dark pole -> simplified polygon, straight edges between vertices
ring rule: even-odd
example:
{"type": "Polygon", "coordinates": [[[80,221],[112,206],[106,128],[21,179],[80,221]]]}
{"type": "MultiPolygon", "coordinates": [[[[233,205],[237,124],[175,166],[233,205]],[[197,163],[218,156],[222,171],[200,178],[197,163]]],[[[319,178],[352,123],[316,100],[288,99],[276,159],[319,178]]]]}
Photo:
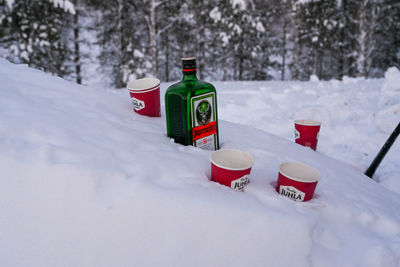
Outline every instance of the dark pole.
{"type": "Polygon", "coordinates": [[[365,176],[366,175],[371,178],[386,154],[399,135],[400,133],[400,123],[399,123],[379,152],[368,168],[365,172],[365,176]]]}

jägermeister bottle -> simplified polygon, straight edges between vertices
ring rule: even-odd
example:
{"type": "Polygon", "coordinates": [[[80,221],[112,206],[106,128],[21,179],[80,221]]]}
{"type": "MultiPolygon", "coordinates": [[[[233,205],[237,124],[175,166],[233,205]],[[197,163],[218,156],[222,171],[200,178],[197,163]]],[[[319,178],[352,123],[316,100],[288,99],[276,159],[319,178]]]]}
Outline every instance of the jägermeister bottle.
{"type": "Polygon", "coordinates": [[[178,143],[185,145],[191,145],[209,150],[219,150],[218,122],[217,107],[217,96],[215,88],[212,84],[198,80],[196,74],[196,58],[182,58],[182,68],[183,76],[182,81],[172,85],[167,90],[165,96],[166,117],[167,129],[167,135],[178,143]]]}

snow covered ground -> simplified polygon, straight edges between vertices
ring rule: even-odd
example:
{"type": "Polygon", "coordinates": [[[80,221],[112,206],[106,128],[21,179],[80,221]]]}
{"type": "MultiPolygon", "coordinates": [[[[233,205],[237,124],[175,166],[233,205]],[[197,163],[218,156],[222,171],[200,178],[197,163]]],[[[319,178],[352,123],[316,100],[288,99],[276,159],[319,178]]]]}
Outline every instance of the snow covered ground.
{"type": "MultiPolygon", "coordinates": [[[[133,113],[127,90],[104,90],[76,85],[22,65],[13,65],[0,58],[0,266],[290,266],[400,266],[400,222],[399,139],[376,172],[376,182],[364,176],[363,172],[399,121],[400,89],[395,83],[399,71],[393,70],[382,80],[347,79],[343,81],[279,82],[217,82],[220,123],[220,142],[223,147],[241,149],[253,155],[256,162],[244,192],[237,192],[210,181],[209,152],[172,143],[165,135],[165,118],[147,118],[133,113]],[[300,161],[319,169],[322,175],[314,199],[304,204],[278,196],[274,188],[279,164],[285,161],[300,161]],[[293,119],[305,117],[323,121],[317,152],[293,143],[293,119]]],[[[163,92],[168,84],[162,84],[163,92]]]]}
{"type": "MultiPolygon", "coordinates": [[[[366,170],[390,135],[400,121],[400,73],[397,69],[393,68],[386,73],[386,79],[371,80],[344,78],[343,82],[335,80],[329,81],[293,82],[215,82],[219,92],[219,114],[221,119],[246,125],[257,128],[289,140],[294,140],[294,119],[312,119],[321,121],[322,123],[317,150],[321,153],[342,161],[353,166],[361,172],[366,170]]],[[[374,179],[391,190],[400,194],[400,138],[391,148],[374,175],[374,179]]]]}

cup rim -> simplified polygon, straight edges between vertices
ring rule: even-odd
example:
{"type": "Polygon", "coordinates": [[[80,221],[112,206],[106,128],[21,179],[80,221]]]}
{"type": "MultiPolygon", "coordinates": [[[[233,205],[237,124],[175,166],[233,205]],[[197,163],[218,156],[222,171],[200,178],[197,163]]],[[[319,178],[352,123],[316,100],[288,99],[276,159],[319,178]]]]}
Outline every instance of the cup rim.
{"type": "Polygon", "coordinates": [[[308,119],[299,119],[294,121],[296,123],[294,124],[309,126],[320,126],[321,124],[321,122],[319,121],[308,119]]]}
{"type": "Polygon", "coordinates": [[[210,156],[210,160],[212,164],[220,168],[227,170],[238,171],[250,169],[254,165],[255,161],[253,157],[248,153],[237,149],[219,149],[221,150],[214,151],[210,156]],[[224,166],[221,164],[216,162],[215,160],[215,156],[222,153],[225,153],[228,152],[239,154],[239,153],[244,156],[249,160],[249,163],[244,167],[236,168],[232,167],[228,167],[224,166]]]}
{"type": "Polygon", "coordinates": [[[160,84],[158,84],[158,85],[152,88],[143,90],[135,90],[129,89],[128,88],[129,92],[137,94],[138,93],[146,93],[156,90],[160,88],[160,84]]]}
{"type": "Polygon", "coordinates": [[[141,91],[146,91],[155,90],[160,84],[160,80],[156,78],[146,77],[144,78],[138,79],[131,81],[127,84],[127,88],[131,91],[136,91],[134,92],[141,91]]]}
{"type": "Polygon", "coordinates": [[[306,183],[312,183],[317,182],[321,179],[321,175],[319,171],[317,169],[305,164],[297,162],[285,162],[280,164],[279,169],[279,173],[280,173],[285,177],[292,180],[299,182],[306,183]],[[289,170],[287,168],[289,167],[296,168],[302,168],[304,172],[309,172],[307,173],[303,173],[302,177],[303,176],[309,177],[309,175],[315,176],[311,178],[303,178],[295,175],[292,173],[297,171],[293,170],[289,170]]]}

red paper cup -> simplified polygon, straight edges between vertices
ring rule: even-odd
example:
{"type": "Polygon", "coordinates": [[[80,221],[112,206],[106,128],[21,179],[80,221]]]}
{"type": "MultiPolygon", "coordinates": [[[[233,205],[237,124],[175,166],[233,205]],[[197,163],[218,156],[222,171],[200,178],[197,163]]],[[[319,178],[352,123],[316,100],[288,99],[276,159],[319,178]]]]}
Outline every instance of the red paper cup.
{"type": "Polygon", "coordinates": [[[316,150],[319,134],[321,123],[317,121],[311,120],[295,120],[295,142],[301,145],[309,147],[313,149],[314,150],[316,150]]]}
{"type": "Polygon", "coordinates": [[[243,191],[243,189],[249,182],[249,175],[251,171],[254,161],[253,157],[249,154],[238,150],[230,149],[223,149],[213,152],[210,158],[211,162],[211,180],[232,188],[236,190],[243,191]]]}
{"type": "Polygon", "coordinates": [[[277,186],[276,190],[278,193],[296,201],[306,201],[310,200],[313,196],[315,189],[320,178],[320,173],[316,169],[304,164],[292,162],[288,162],[280,164],[279,171],[277,186]]]}
{"type": "Polygon", "coordinates": [[[139,114],[148,116],[153,117],[161,117],[160,100],[160,80],[155,78],[143,78],[129,82],[127,87],[129,91],[134,107],[134,111],[139,114]]]}

